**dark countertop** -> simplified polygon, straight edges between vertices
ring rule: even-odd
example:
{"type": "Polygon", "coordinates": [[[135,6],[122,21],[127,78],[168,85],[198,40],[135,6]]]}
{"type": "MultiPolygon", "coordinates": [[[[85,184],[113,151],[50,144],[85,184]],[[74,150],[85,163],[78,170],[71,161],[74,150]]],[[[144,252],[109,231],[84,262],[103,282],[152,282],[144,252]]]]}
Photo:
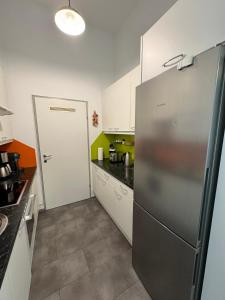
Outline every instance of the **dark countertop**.
{"type": "Polygon", "coordinates": [[[8,217],[9,223],[6,229],[0,237],[0,289],[2,284],[7,267],[9,260],[14,244],[20,224],[22,218],[26,207],[28,198],[27,195],[29,192],[36,169],[37,168],[25,168],[21,174],[17,179],[24,180],[29,180],[24,191],[21,201],[18,205],[6,208],[0,208],[0,212],[8,217]]]}
{"type": "Polygon", "coordinates": [[[130,188],[133,189],[134,181],[134,168],[132,167],[126,168],[123,163],[111,163],[108,158],[103,160],[104,161],[92,160],[93,163],[111,175],[126,185],[130,188]]]}

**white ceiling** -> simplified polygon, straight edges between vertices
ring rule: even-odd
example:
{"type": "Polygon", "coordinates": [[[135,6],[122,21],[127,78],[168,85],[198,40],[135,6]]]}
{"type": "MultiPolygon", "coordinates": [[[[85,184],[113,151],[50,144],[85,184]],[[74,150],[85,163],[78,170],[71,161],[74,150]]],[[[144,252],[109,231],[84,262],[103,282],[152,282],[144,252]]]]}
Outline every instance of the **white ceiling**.
{"type": "MultiPolygon", "coordinates": [[[[116,33],[121,27],[123,23],[129,15],[142,0],[80,0],[71,0],[71,6],[80,12],[85,19],[88,24],[100,29],[113,33],[116,33]]],[[[32,0],[46,7],[50,8],[54,11],[59,7],[67,5],[68,1],[66,0],[32,0]]]]}

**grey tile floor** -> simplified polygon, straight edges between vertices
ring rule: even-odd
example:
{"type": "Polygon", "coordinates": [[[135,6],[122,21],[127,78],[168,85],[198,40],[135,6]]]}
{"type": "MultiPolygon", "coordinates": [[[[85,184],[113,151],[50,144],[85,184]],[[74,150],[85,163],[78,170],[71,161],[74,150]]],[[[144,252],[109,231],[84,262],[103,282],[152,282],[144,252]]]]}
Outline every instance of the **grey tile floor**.
{"type": "Polygon", "coordinates": [[[32,279],[30,296],[30,300],[151,300],[136,275],[132,267],[131,258],[131,248],[126,240],[111,220],[107,214],[95,198],[92,198],[87,200],[48,211],[40,213],[39,217],[34,255],[32,269],[32,279]]]}

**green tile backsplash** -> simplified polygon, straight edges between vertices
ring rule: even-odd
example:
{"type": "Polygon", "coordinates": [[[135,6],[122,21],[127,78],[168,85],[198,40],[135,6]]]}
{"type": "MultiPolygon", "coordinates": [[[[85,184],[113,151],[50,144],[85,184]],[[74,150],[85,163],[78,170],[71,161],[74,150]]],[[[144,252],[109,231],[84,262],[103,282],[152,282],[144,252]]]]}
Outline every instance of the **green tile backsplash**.
{"type": "MultiPolygon", "coordinates": [[[[118,140],[123,140],[123,139],[128,142],[134,142],[134,135],[130,135],[110,134],[105,134],[102,132],[96,139],[91,146],[91,159],[93,160],[98,158],[98,147],[103,147],[104,151],[104,158],[109,158],[109,146],[113,141],[118,140]]],[[[121,144],[114,144],[115,147],[117,151],[122,152],[130,152],[134,161],[135,158],[135,147],[133,146],[128,146],[121,144]]]]}

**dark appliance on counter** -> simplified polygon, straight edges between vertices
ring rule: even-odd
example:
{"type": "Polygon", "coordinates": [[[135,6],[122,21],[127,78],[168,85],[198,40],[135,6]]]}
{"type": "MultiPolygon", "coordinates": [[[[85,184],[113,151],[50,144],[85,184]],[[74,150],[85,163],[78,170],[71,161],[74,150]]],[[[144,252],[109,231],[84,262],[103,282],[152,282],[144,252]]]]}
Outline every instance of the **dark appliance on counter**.
{"type": "Polygon", "coordinates": [[[18,153],[8,153],[9,163],[11,167],[12,171],[12,172],[14,175],[18,175],[20,173],[21,169],[19,166],[19,164],[20,154],[18,153]]]}
{"type": "Polygon", "coordinates": [[[223,46],[217,46],[195,57],[193,66],[180,71],[175,67],[163,73],[143,84],[137,88],[136,115],[136,158],[134,172],[134,214],[133,237],[133,265],[139,277],[154,300],[200,300],[213,210],[224,129],[224,115],[225,109],[224,100],[224,68],[225,50],[223,46]]]}
{"type": "Polygon", "coordinates": [[[16,205],[20,203],[22,193],[26,186],[27,182],[27,181],[22,180],[18,180],[12,177],[13,178],[8,179],[4,181],[0,181],[0,208],[5,207],[16,205]]]}
{"type": "Polygon", "coordinates": [[[123,153],[121,152],[117,152],[113,144],[110,144],[109,153],[109,158],[111,163],[119,163],[123,161],[123,153]]]}
{"type": "Polygon", "coordinates": [[[9,162],[8,153],[6,152],[0,152],[0,179],[4,179],[8,177],[12,174],[12,170],[10,165],[9,162]]]}
{"type": "Polygon", "coordinates": [[[117,162],[117,153],[115,147],[114,148],[113,144],[110,144],[109,152],[109,156],[110,162],[117,162]]]}

